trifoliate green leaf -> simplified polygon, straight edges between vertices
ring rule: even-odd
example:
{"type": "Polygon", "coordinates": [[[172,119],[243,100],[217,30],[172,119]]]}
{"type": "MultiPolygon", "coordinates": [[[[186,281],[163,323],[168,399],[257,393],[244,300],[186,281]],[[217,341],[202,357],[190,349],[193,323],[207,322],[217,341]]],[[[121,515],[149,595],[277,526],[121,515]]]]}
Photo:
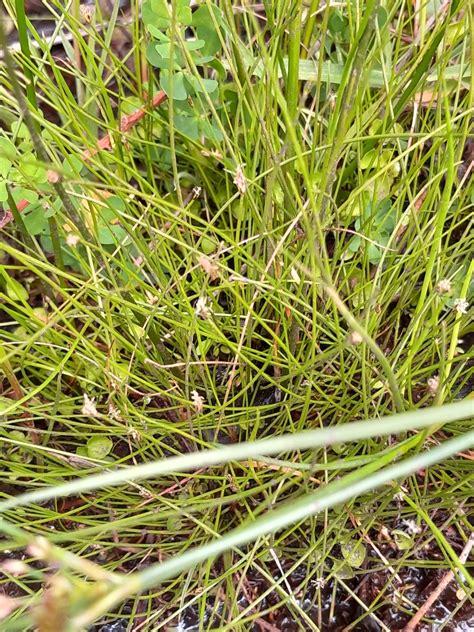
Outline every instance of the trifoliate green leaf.
{"type": "Polygon", "coordinates": [[[28,212],[22,215],[23,219],[26,229],[30,235],[35,236],[40,234],[44,232],[48,225],[47,216],[46,218],[45,212],[42,206],[37,205],[28,212]]]}
{"type": "Polygon", "coordinates": [[[172,74],[172,89],[171,88],[171,77],[169,71],[166,70],[161,73],[161,87],[170,98],[172,90],[172,97],[176,101],[187,100],[188,94],[185,84],[183,72],[179,71],[172,74]]]}
{"type": "Polygon", "coordinates": [[[10,161],[14,161],[17,153],[17,150],[13,142],[8,139],[4,137],[0,137],[0,157],[8,158],[10,161]]]}

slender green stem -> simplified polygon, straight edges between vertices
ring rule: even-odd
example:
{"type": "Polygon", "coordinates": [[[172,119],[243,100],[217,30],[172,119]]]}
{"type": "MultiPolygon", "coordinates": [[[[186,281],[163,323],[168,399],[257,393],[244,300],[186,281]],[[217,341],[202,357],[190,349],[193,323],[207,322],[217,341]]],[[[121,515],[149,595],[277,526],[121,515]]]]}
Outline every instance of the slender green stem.
{"type": "Polygon", "coordinates": [[[438,258],[442,247],[442,238],[451,202],[451,195],[455,179],[455,156],[453,132],[450,111],[450,104],[445,96],[444,103],[446,134],[446,144],[447,148],[446,157],[446,177],[440,204],[436,214],[436,222],[430,250],[429,258],[425,268],[423,282],[415,311],[412,338],[412,350],[414,355],[416,355],[420,342],[419,331],[423,324],[423,320],[420,316],[424,310],[429,289],[434,287],[434,281],[433,277],[435,270],[437,258],[438,258]]]}
{"type": "MultiPolygon", "coordinates": [[[[50,217],[52,218],[48,218],[48,223],[53,250],[56,265],[60,271],[64,271],[65,270],[63,258],[62,254],[61,243],[59,237],[57,222],[54,217],[50,217]]],[[[58,281],[62,286],[64,283],[64,279],[60,274],[58,277],[58,281]]]]}
{"type": "MultiPolygon", "coordinates": [[[[82,64],[81,48],[77,33],[75,31],[73,39],[74,62],[79,70],[82,64]]],[[[79,105],[84,106],[85,101],[84,86],[80,76],[76,77],[75,86],[77,97],[77,101],[79,105]]],[[[73,0],[72,11],[73,16],[77,23],[80,23],[80,0],[73,0]]]]}
{"type": "Polygon", "coordinates": [[[461,561],[449,542],[442,532],[424,509],[415,502],[405,493],[403,497],[405,501],[426,523],[432,531],[438,542],[440,547],[446,551],[453,564],[474,591],[474,579],[461,561]]]}
{"type": "Polygon", "coordinates": [[[308,13],[305,25],[303,39],[303,44],[301,52],[301,56],[303,59],[307,58],[313,35],[314,28],[316,23],[316,18],[318,9],[320,4],[319,0],[312,0],[310,5],[308,9],[308,13]]]}
{"type": "Polygon", "coordinates": [[[30,249],[34,249],[34,244],[32,239],[27,230],[20,213],[18,209],[15,201],[11,193],[10,187],[7,183],[6,187],[7,191],[7,198],[10,209],[15,222],[15,224],[20,232],[25,243],[30,249]]]}
{"type": "Polygon", "coordinates": [[[170,48],[170,53],[168,77],[169,81],[168,108],[169,132],[171,155],[171,160],[174,178],[174,184],[178,201],[181,207],[183,204],[183,200],[179,176],[176,152],[175,130],[174,117],[174,104],[173,100],[174,96],[174,69],[175,49],[177,41],[177,31],[178,27],[177,20],[177,13],[176,2],[172,2],[171,9],[170,48]]]}
{"type": "MultiPolygon", "coordinates": [[[[440,404],[445,400],[446,394],[446,388],[450,373],[452,369],[454,359],[456,354],[456,350],[459,344],[459,338],[461,323],[463,315],[462,312],[456,311],[455,317],[455,321],[451,335],[451,338],[446,361],[444,373],[440,370],[440,379],[442,382],[440,389],[439,400],[440,404]]],[[[471,281],[474,274],[474,261],[471,261],[461,289],[460,296],[456,297],[461,301],[466,300],[471,281]]]]}
{"type": "Polygon", "coordinates": [[[110,486],[115,486],[127,481],[137,481],[171,472],[184,472],[199,468],[241,460],[263,455],[269,455],[281,453],[291,450],[307,449],[376,436],[386,436],[393,433],[400,434],[406,431],[428,427],[435,421],[443,424],[468,417],[472,414],[472,401],[464,401],[428,409],[422,409],[390,416],[385,418],[353,423],[331,428],[326,428],[267,439],[221,447],[208,451],[197,452],[150,463],[79,479],[51,488],[34,491],[0,502],[0,513],[16,507],[110,486]]]}
{"type": "Polygon", "coordinates": [[[0,340],[0,366],[4,372],[9,383],[13,391],[13,393],[16,399],[19,400],[23,397],[23,393],[22,389],[4,349],[3,343],[0,340]]]}
{"type": "MultiPolygon", "coordinates": [[[[336,176],[337,166],[349,126],[355,115],[355,97],[361,94],[360,83],[364,66],[367,60],[370,42],[374,35],[379,0],[371,0],[367,5],[364,16],[359,29],[360,34],[348,58],[344,73],[347,77],[347,83],[343,91],[339,90],[336,106],[329,133],[333,138],[332,148],[327,152],[321,171],[320,192],[317,199],[317,211],[324,223],[332,189],[336,176]]],[[[341,83],[341,88],[344,84],[344,79],[341,83]]]]}
{"type": "Polygon", "coordinates": [[[429,288],[433,286],[433,275],[436,261],[439,255],[442,244],[442,237],[445,226],[446,219],[451,203],[451,196],[455,175],[454,145],[453,132],[451,125],[451,118],[449,110],[450,106],[447,102],[445,107],[446,135],[446,144],[447,148],[446,157],[446,178],[439,207],[436,213],[436,220],[435,229],[431,245],[429,259],[427,263],[422,286],[420,292],[415,314],[415,322],[413,332],[413,338],[416,338],[418,330],[421,325],[420,319],[416,319],[424,308],[429,288]]]}
{"type": "MultiPolygon", "coordinates": [[[[449,5],[449,12],[443,24],[435,34],[430,45],[425,52],[421,59],[417,64],[411,66],[412,74],[409,83],[398,99],[393,109],[393,114],[390,114],[375,132],[373,136],[364,145],[364,153],[366,153],[375,147],[378,142],[377,136],[390,130],[415,93],[430,67],[447,29],[458,10],[461,0],[453,0],[449,5]]],[[[341,180],[344,182],[347,181],[357,168],[357,160],[350,161],[344,170],[341,180]]],[[[400,72],[400,76],[404,76],[404,72],[400,72]]]]}
{"type": "Polygon", "coordinates": [[[325,290],[335,304],[337,308],[353,331],[357,332],[370,349],[379,362],[387,378],[397,412],[403,412],[405,407],[395,374],[387,358],[381,349],[364,328],[351,313],[332,286],[325,286],[325,290]]]}
{"type": "Polygon", "coordinates": [[[287,503],[252,522],[241,526],[220,538],[200,547],[192,549],[176,558],[151,566],[145,570],[128,577],[127,582],[111,591],[103,598],[98,600],[90,611],[78,615],[73,622],[79,627],[86,625],[131,594],[149,589],[164,581],[172,578],[204,561],[217,556],[228,550],[247,544],[259,538],[275,532],[291,524],[321,512],[351,499],[358,495],[432,465],[468,447],[474,439],[474,431],[450,440],[431,450],[376,472],[369,476],[365,476],[365,470],[373,471],[373,464],[332,483],[313,493],[287,503]]]}
{"type": "Polygon", "coordinates": [[[300,94],[299,73],[299,68],[301,45],[301,2],[298,0],[293,8],[294,16],[289,24],[288,68],[287,75],[286,91],[285,91],[289,116],[293,123],[293,125],[297,125],[297,120],[300,94]]]}
{"type": "Polygon", "coordinates": [[[223,3],[223,7],[231,33],[231,43],[233,58],[235,62],[237,73],[237,77],[240,84],[240,88],[243,90],[249,86],[249,78],[239,46],[239,35],[235,24],[235,20],[233,12],[232,3],[230,0],[225,0],[223,3]]]}
{"type": "Polygon", "coordinates": [[[23,72],[27,80],[26,89],[27,98],[33,110],[37,111],[37,103],[35,87],[34,75],[31,69],[28,65],[33,63],[29,44],[25,5],[24,0],[15,0],[18,37],[22,54],[25,60],[23,64],[23,72]]]}
{"type": "MultiPolygon", "coordinates": [[[[298,0],[294,4],[292,8],[294,15],[289,24],[288,66],[285,89],[285,94],[290,125],[296,132],[299,136],[298,127],[300,92],[299,69],[301,45],[301,19],[302,3],[298,0]]],[[[290,161],[285,169],[285,176],[290,181],[295,181],[295,161],[290,161]]],[[[290,196],[287,192],[286,199],[286,208],[290,211],[294,205],[290,196]]],[[[287,129],[287,148],[289,148],[290,133],[287,129]]],[[[294,154],[294,147],[293,150],[290,155],[294,154]]]]}
{"type": "MultiPolygon", "coordinates": [[[[35,150],[40,161],[45,165],[50,164],[50,160],[43,140],[38,132],[34,119],[31,113],[16,75],[15,69],[12,57],[9,50],[2,21],[0,19],[0,48],[3,52],[5,66],[11,83],[13,92],[31,137],[35,150]]],[[[76,224],[84,237],[89,234],[82,220],[78,215],[72,203],[61,182],[57,181],[51,185],[56,192],[62,203],[67,216],[76,224]]]]}

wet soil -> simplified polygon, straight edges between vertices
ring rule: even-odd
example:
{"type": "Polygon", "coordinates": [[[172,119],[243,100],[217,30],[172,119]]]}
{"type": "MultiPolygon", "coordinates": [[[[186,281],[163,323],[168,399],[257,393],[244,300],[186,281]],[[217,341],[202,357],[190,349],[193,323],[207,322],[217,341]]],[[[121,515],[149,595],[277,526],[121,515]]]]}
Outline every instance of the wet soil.
{"type": "MultiPolygon", "coordinates": [[[[374,530],[369,536],[386,560],[386,565],[367,548],[368,556],[363,568],[353,571],[351,576],[335,577],[330,567],[336,563],[341,554],[336,546],[328,566],[328,581],[311,575],[307,565],[301,565],[287,575],[284,587],[307,617],[304,621],[291,604],[281,605],[281,597],[276,590],[269,590],[271,586],[268,577],[251,568],[245,576],[235,579],[241,590],[232,597],[241,611],[251,612],[255,619],[248,627],[249,631],[295,632],[318,629],[322,632],[363,632],[402,631],[416,612],[425,602],[447,572],[443,554],[433,540],[427,545],[415,547],[411,564],[406,561],[406,552],[397,548],[392,539],[386,539],[374,530]],[[398,562],[401,557],[405,560],[400,569],[398,562]],[[432,568],[436,562],[441,568],[432,568]]],[[[174,607],[165,605],[176,601],[176,596],[165,585],[160,592],[160,598],[144,595],[138,603],[126,603],[120,606],[116,614],[90,627],[90,632],[125,632],[135,630],[165,630],[169,632],[183,632],[218,631],[229,619],[228,605],[224,587],[205,603],[205,612],[197,605],[188,607],[174,619],[174,607]],[[161,621],[172,621],[161,628],[160,620],[154,619],[152,624],[147,625],[147,613],[161,610],[161,621]]],[[[474,630],[474,609],[468,601],[463,602],[458,580],[453,580],[432,607],[423,622],[416,628],[417,632],[468,632],[474,630]]],[[[280,564],[268,562],[265,570],[277,581],[294,565],[294,559],[280,558],[280,564]]],[[[98,550],[88,559],[103,564],[111,561],[110,554],[116,560],[120,559],[120,551],[107,549],[107,553],[98,550]]],[[[464,542],[455,528],[448,527],[445,534],[454,550],[459,554],[464,542]]],[[[17,584],[5,582],[1,588],[3,595],[18,598],[26,596],[17,584]]],[[[217,559],[213,568],[214,574],[217,578],[224,571],[223,560],[217,559]]],[[[41,590],[41,584],[37,579],[26,583],[29,592],[41,590]]],[[[5,552],[0,555],[0,561],[22,557],[18,552],[5,552]]],[[[137,562],[125,563],[121,565],[122,572],[138,570],[137,562]]],[[[432,517],[440,528],[446,517],[443,511],[432,517]]],[[[159,547],[152,536],[147,539],[151,547],[159,547]]],[[[392,528],[400,528],[403,524],[394,520],[392,528]]],[[[149,556],[147,564],[156,562],[156,556],[149,556]]]]}

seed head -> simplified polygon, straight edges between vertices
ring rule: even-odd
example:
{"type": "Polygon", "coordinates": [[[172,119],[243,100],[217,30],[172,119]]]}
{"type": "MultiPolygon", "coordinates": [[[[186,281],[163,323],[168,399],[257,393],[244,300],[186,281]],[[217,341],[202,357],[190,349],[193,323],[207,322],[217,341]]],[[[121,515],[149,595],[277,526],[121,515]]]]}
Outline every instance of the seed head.
{"type": "Polygon", "coordinates": [[[238,166],[235,173],[234,179],[233,181],[241,195],[244,195],[247,189],[247,181],[244,174],[241,166],[238,166]]]}
{"type": "Polygon", "coordinates": [[[435,291],[439,294],[446,294],[451,292],[452,287],[451,283],[449,279],[441,279],[438,283],[435,288],[435,291]]]}
{"type": "Polygon", "coordinates": [[[205,320],[209,319],[212,313],[212,308],[207,305],[207,298],[201,295],[197,300],[195,308],[195,312],[197,316],[205,320]]]}
{"type": "Polygon", "coordinates": [[[99,415],[95,405],[95,398],[91,398],[84,392],[84,402],[81,413],[85,416],[90,417],[98,417],[99,415]]]}
{"type": "Polygon", "coordinates": [[[427,380],[427,384],[429,391],[432,396],[434,396],[438,393],[440,383],[439,376],[435,376],[431,377],[427,380]]]}
{"type": "Polygon", "coordinates": [[[191,397],[194,407],[195,411],[199,413],[203,410],[204,402],[205,404],[205,399],[195,390],[194,389],[191,393],[191,397]]]}

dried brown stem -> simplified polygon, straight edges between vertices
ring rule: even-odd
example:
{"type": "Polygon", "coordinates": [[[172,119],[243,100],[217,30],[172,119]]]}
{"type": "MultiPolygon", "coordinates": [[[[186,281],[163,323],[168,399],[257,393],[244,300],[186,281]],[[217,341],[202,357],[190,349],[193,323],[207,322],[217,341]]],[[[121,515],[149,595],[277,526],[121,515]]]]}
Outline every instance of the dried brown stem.
{"type": "MultiPolygon", "coordinates": [[[[416,613],[405,627],[404,627],[402,632],[415,632],[422,619],[429,611],[435,602],[440,596],[454,578],[454,572],[451,570],[446,572],[442,579],[435,587],[425,602],[416,613]]],[[[464,565],[474,545],[474,531],[470,536],[470,537],[459,557],[460,562],[464,565]]]]}

